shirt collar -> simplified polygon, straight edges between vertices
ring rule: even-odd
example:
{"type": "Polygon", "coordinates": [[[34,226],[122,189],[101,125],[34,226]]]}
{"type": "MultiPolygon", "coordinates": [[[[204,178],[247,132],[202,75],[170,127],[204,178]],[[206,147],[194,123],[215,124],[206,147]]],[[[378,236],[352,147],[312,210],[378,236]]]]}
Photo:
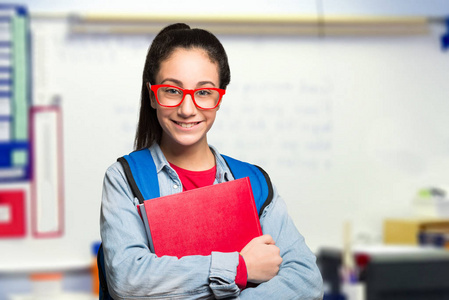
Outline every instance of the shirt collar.
{"type": "Polygon", "coordinates": [[[154,161],[156,168],[158,174],[165,166],[166,166],[170,168],[170,166],[161,149],[160,148],[159,144],[155,143],[153,143],[153,144],[149,149],[154,161]]]}
{"type": "Polygon", "coordinates": [[[213,153],[215,157],[216,165],[217,169],[216,178],[219,184],[225,181],[233,180],[234,178],[227,164],[223,158],[215,147],[211,145],[209,145],[209,146],[213,153]]]}

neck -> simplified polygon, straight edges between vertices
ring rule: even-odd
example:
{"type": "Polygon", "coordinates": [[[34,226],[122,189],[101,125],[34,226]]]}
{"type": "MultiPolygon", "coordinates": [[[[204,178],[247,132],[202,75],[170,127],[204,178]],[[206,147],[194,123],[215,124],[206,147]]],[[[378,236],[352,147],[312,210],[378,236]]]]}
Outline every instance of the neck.
{"type": "Polygon", "coordinates": [[[215,164],[215,159],[214,155],[209,147],[207,143],[197,145],[183,146],[178,145],[175,147],[169,145],[162,140],[160,146],[161,149],[164,155],[169,162],[181,168],[193,171],[199,171],[208,170],[212,168],[215,164]]]}

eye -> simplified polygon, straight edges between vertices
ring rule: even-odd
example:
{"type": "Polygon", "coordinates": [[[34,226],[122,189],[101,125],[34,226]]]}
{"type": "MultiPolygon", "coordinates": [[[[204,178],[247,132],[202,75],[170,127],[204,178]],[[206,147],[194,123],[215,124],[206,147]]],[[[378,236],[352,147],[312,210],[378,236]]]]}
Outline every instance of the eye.
{"type": "Polygon", "coordinates": [[[164,93],[171,94],[171,95],[175,95],[182,94],[182,93],[179,89],[168,87],[167,86],[164,90],[164,93]]]}
{"type": "Polygon", "coordinates": [[[212,94],[212,91],[207,89],[202,89],[198,91],[197,90],[196,95],[204,97],[204,96],[208,96],[212,94]]]}

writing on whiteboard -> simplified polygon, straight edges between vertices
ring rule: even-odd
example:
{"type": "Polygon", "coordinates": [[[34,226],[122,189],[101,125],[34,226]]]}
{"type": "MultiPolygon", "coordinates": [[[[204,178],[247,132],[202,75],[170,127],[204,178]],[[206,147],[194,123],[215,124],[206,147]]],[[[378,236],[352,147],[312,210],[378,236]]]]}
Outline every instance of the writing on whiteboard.
{"type": "Polygon", "coordinates": [[[331,160],[333,125],[332,110],[332,86],[326,83],[314,83],[308,80],[292,82],[248,82],[232,86],[229,90],[219,112],[213,133],[213,143],[223,151],[234,153],[237,157],[267,166],[273,165],[278,166],[292,167],[309,171],[329,169],[332,164],[331,160]]]}

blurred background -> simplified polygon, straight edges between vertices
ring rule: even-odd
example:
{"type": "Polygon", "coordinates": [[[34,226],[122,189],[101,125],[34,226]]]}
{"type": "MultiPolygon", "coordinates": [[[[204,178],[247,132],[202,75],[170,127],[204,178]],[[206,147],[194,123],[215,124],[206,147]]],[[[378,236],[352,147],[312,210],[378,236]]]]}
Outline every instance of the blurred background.
{"type": "Polygon", "coordinates": [[[208,140],[223,153],[262,166],[268,173],[288,206],[290,215],[310,247],[317,255],[325,282],[327,299],[449,299],[449,284],[434,278],[449,278],[449,130],[449,3],[445,0],[340,0],[216,1],[63,1],[25,0],[0,2],[0,299],[95,299],[95,255],[99,240],[99,214],[104,171],[118,158],[132,151],[140,98],[141,76],[147,49],[158,30],[171,23],[182,22],[212,31],[220,39],[228,53],[232,78],[215,123],[208,140]],[[400,276],[422,270],[425,265],[429,273],[416,274],[416,278],[400,276]],[[344,277],[348,270],[357,275],[355,280],[344,277]]]}

